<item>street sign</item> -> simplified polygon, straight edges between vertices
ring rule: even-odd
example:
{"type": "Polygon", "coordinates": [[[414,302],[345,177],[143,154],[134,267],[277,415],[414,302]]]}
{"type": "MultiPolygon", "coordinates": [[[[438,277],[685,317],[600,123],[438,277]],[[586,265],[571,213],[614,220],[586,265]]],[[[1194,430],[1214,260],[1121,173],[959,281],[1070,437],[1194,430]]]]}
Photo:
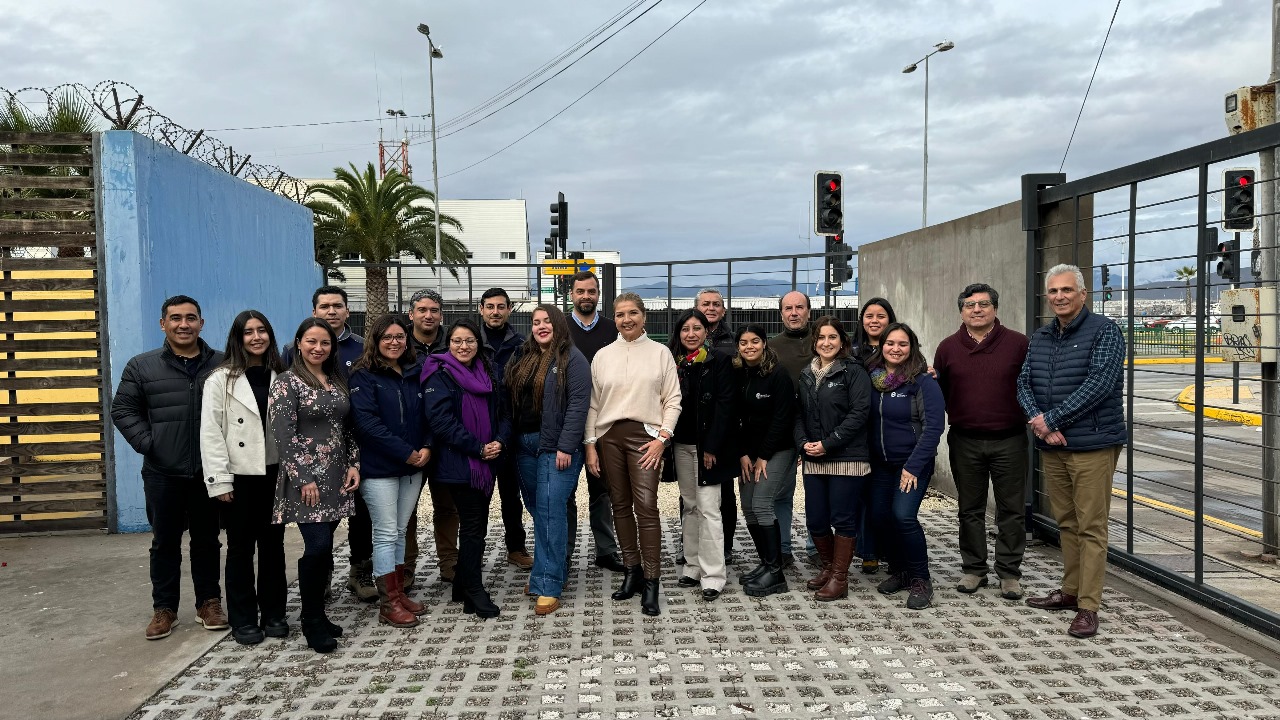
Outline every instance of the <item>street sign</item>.
{"type": "Polygon", "coordinates": [[[595,260],[590,258],[581,259],[545,259],[542,263],[544,274],[569,276],[581,271],[587,270],[598,273],[595,260]]]}

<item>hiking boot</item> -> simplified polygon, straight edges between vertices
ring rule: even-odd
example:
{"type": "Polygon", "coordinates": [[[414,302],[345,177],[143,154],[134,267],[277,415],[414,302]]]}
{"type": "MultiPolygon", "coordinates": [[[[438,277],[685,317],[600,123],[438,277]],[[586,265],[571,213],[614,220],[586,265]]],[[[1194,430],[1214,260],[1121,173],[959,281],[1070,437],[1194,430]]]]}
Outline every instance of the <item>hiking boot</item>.
{"type": "Polygon", "coordinates": [[[1000,583],[1000,591],[1001,597],[1007,600],[1018,600],[1022,598],[1024,594],[1018,579],[1012,578],[1001,578],[1000,583]]]}
{"type": "Polygon", "coordinates": [[[508,552],[507,557],[507,561],[521,570],[531,570],[534,561],[532,556],[526,550],[520,550],[508,552]]]}
{"type": "Polygon", "coordinates": [[[907,603],[908,608],[914,610],[921,610],[930,607],[933,596],[932,584],[929,580],[921,578],[916,578],[911,580],[910,585],[910,591],[907,603]]]}
{"type": "Polygon", "coordinates": [[[985,587],[989,584],[988,579],[985,575],[981,576],[965,573],[956,587],[957,591],[967,594],[973,594],[980,588],[985,587]]]}
{"type": "Polygon", "coordinates": [[[145,631],[145,636],[147,640],[157,640],[167,637],[171,634],[173,626],[179,623],[176,614],[173,610],[165,608],[155,610],[153,616],[145,631]]]}
{"type": "Polygon", "coordinates": [[[877,585],[877,591],[885,595],[892,595],[907,587],[908,581],[905,573],[894,573],[877,585]]]}
{"type": "Polygon", "coordinates": [[[346,587],[363,602],[371,602],[377,599],[379,595],[372,574],[372,560],[368,560],[358,563],[353,563],[350,567],[346,587]]]}
{"type": "Polygon", "coordinates": [[[222,606],[220,598],[210,598],[199,605],[197,612],[197,621],[210,631],[226,630],[229,626],[229,622],[222,606]]]}

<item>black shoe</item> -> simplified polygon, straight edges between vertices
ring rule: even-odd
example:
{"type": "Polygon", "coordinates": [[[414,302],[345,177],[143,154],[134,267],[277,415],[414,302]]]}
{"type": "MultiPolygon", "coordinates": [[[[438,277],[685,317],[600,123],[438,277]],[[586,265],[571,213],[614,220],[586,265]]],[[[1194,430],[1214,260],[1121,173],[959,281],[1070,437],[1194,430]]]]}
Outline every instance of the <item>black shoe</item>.
{"type": "Polygon", "coordinates": [[[247,625],[233,628],[232,634],[236,642],[242,645],[252,645],[261,643],[264,639],[263,629],[256,625],[247,625]]]}
{"type": "Polygon", "coordinates": [[[795,565],[794,555],[790,553],[782,553],[781,556],[781,565],[784,569],[795,565]]]}
{"type": "Polygon", "coordinates": [[[678,565],[683,565],[687,564],[686,557],[682,554],[676,558],[675,563],[678,565]]]}
{"type": "Polygon", "coordinates": [[[598,567],[615,572],[621,573],[626,571],[627,569],[621,557],[618,553],[597,556],[594,564],[598,567]]]}
{"type": "Polygon", "coordinates": [[[752,570],[739,576],[739,580],[740,584],[745,584],[762,574],[767,569],[764,563],[759,564],[752,570]]]}
{"type": "Polygon", "coordinates": [[[736,563],[737,559],[736,555],[730,550],[726,550],[724,556],[725,565],[728,566],[736,563]]]}
{"type": "Polygon", "coordinates": [[[700,586],[700,582],[693,578],[686,576],[681,576],[677,582],[678,586],[687,588],[700,586]]]}
{"type": "Polygon", "coordinates": [[[743,588],[744,593],[753,597],[761,597],[789,591],[781,561],[781,534],[776,520],[772,525],[759,527],[760,539],[760,550],[765,568],[762,573],[744,583],[743,588]]]}
{"type": "Polygon", "coordinates": [[[339,638],[343,636],[344,632],[342,627],[330,621],[325,613],[321,617],[322,621],[327,624],[330,635],[335,638],[339,638]]]}
{"type": "Polygon", "coordinates": [[[659,581],[657,578],[651,579],[646,578],[643,580],[642,607],[642,613],[648,616],[656,616],[660,615],[659,594],[659,581]]]}
{"type": "Polygon", "coordinates": [[[908,586],[908,580],[905,573],[893,573],[888,577],[877,585],[877,589],[881,594],[890,595],[895,594],[908,586]]]}
{"type": "Polygon", "coordinates": [[[483,587],[466,591],[464,601],[464,614],[474,614],[483,619],[497,617],[500,613],[500,608],[496,605],[483,587]]]}
{"type": "Polygon", "coordinates": [[[322,618],[302,619],[302,630],[308,646],[318,653],[329,653],[336,649],[338,644],[329,631],[328,625],[322,618]]]}
{"type": "Polygon", "coordinates": [[[932,584],[928,579],[917,578],[910,581],[910,591],[907,603],[908,608],[914,610],[921,610],[930,607],[933,596],[932,584]]]}
{"type": "Polygon", "coordinates": [[[291,628],[285,619],[281,618],[277,619],[270,619],[264,620],[262,627],[267,637],[280,638],[286,638],[290,633],[291,628]]]}
{"type": "Polygon", "coordinates": [[[622,582],[618,590],[611,594],[612,599],[616,601],[622,601],[627,600],[635,596],[641,589],[644,582],[642,565],[636,565],[625,570],[622,582]]]}
{"type": "Polygon", "coordinates": [[[710,602],[716,600],[720,596],[721,592],[714,589],[704,589],[701,594],[704,601],[710,602]]]}

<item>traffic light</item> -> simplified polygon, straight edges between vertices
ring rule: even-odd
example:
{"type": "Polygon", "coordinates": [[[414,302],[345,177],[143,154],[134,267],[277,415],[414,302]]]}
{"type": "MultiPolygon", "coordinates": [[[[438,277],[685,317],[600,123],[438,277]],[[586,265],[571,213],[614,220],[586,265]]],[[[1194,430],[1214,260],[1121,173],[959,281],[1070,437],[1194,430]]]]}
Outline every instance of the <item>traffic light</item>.
{"type": "Polygon", "coordinates": [[[550,222],[551,228],[549,233],[552,240],[557,243],[561,251],[565,250],[569,234],[568,221],[568,209],[564,193],[559,191],[557,202],[551,203],[550,208],[551,215],[550,222]]]}
{"type": "Polygon", "coordinates": [[[1113,298],[1113,294],[1111,286],[1104,286],[1104,301],[1111,301],[1113,298]]]}
{"type": "Polygon", "coordinates": [[[1239,246],[1238,240],[1234,236],[1229,240],[1217,244],[1217,261],[1215,269],[1218,276],[1232,283],[1240,283],[1239,246]]]}
{"type": "Polygon", "coordinates": [[[1224,197],[1223,202],[1223,228],[1232,231],[1251,231],[1255,228],[1256,220],[1254,209],[1254,193],[1255,173],[1254,169],[1228,169],[1223,172],[1224,197]]]}
{"type": "Polygon", "coordinates": [[[814,218],[814,232],[818,235],[833,236],[843,234],[842,197],[842,173],[831,171],[817,171],[815,175],[814,218]]]}
{"type": "Polygon", "coordinates": [[[556,258],[556,241],[551,237],[546,237],[544,243],[544,253],[546,259],[556,258]]]}
{"type": "Polygon", "coordinates": [[[842,233],[828,237],[827,242],[828,263],[830,268],[830,285],[840,285],[852,279],[853,273],[851,265],[852,255],[852,248],[844,242],[842,233]]]}
{"type": "Polygon", "coordinates": [[[1104,287],[1109,285],[1110,274],[1108,265],[1103,263],[1100,267],[1100,275],[1101,283],[1104,287]]]}

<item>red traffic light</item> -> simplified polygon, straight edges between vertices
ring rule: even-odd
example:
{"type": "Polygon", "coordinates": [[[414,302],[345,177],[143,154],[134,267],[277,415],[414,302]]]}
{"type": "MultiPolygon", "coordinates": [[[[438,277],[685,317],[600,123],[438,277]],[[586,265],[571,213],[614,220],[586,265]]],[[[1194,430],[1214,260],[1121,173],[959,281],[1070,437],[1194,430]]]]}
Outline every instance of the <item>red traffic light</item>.
{"type": "Polygon", "coordinates": [[[1237,180],[1238,185],[1242,186],[1246,186],[1250,184],[1250,178],[1246,175],[1240,175],[1237,180]]]}
{"type": "Polygon", "coordinates": [[[828,190],[832,192],[836,192],[840,189],[840,185],[839,181],[835,179],[830,179],[826,185],[828,190]]]}

